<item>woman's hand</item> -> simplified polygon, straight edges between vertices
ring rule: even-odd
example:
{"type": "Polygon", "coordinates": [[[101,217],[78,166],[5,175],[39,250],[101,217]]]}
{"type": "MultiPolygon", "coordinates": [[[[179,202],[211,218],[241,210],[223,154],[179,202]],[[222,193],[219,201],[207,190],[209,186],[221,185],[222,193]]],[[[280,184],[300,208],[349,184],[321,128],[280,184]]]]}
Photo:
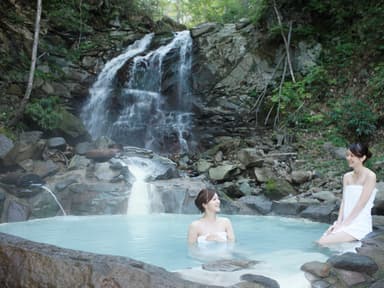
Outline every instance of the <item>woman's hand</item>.
{"type": "Polygon", "coordinates": [[[336,232],[341,229],[342,224],[340,222],[336,221],[325,231],[324,235],[328,235],[334,232],[336,232]]]}
{"type": "Polygon", "coordinates": [[[342,223],[336,222],[333,226],[332,232],[338,232],[344,225],[342,223]]]}
{"type": "Polygon", "coordinates": [[[227,241],[218,235],[216,234],[210,234],[206,236],[206,240],[209,241],[223,242],[227,241]]]}

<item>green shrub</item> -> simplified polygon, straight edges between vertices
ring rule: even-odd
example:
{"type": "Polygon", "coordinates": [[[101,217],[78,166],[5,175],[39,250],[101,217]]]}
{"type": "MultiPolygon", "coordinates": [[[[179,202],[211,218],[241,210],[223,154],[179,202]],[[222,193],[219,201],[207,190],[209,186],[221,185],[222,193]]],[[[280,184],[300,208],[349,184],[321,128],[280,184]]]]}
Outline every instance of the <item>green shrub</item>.
{"type": "Polygon", "coordinates": [[[307,75],[297,82],[285,81],[280,91],[280,87],[275,88],[270,101],[277,107],[278,105],[278,113],[282,116],[281,119],[290,126],[306,126],[319,123],[323,121],[324,117],[323,113],[314,113],[308,105],[313,101],[324,97],[326,88],[332,82],[326,75],[325,69],[320,66],[314,66],[307,75]]]}
{"type": "Polygon", "coordinates": [[[26,106],[25,115],[30,118],[39,126],[44,129],[48,130],[52,130],[58,127],[62,118],[61,116],[61,112],[63,108],[60,103],[60,98],[53,96],[44,98],[34,100],[26,106]]]}
{"type": "Polygon", "coordinates": [[[337,104],[330,113],[330,117],[337,130],[342,134],[346,136],[349,140],[353,140],[364,141],[369,140],[373,136],[376,131],[377,127],[376,126],[378,118],[369,105],[361,100],[354,97],[348,97],[337,104]]]}
{"type": "Polygon", "coordinates": [[[382,62],[377,65],[374,69],[374,74],[370,81],[369,82],[369,86],[371,90],[371,101],[374,109],[383,115],[384,99],[384,62],[382,62]]]}

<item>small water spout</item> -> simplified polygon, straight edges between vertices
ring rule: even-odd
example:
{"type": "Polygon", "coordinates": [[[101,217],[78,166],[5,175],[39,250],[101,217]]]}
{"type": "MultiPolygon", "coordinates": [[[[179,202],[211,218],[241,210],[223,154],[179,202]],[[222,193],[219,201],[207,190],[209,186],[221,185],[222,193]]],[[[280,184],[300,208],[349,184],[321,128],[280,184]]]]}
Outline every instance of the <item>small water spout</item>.
{"type": "Polygon", "coordinates": [[[29,186],[35,187],[39,187],[43,189],[49,193],[54,199],[55,201],[58,205],[62,212],[64,216],[68,216],[67,215],[64,209],[61,204],[58,200],[55,194],[47,187],[41,184],[32,184],[29,186]]]}

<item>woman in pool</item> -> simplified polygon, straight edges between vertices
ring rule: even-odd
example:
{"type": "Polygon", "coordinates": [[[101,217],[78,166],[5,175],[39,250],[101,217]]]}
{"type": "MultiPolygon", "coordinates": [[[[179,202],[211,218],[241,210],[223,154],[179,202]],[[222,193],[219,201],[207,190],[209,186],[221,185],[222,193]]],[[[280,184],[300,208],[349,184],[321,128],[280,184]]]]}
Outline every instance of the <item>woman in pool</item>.
{"type": "Polygon", "coordinates": [[[188,244],[220,242],[234,242],[235,238],[231,222],[228,218],[221,217],[217,217],[216,213],[220,212],[220,200],[216,192],[210,189],[202,189],[197,196],[195,200],[195,204],[197,207],[203,214],[201,218],[192,222],[189,227],[188,236],[188,244]]]}
{"type": "Polygon", "coordinates": [[[328,229],[318,241],[319,244],[324,245],[336,243],[356,241],[365,237],[368,233],[372,231],[372,220],[371,211],[376,193],[376,174],[368,168],[364,166],[365,161],[369,159],[372,155],[367,146],[360,143],[350,144],[346,154],[346,159],[349,166],[353,171],[346,173],[343,178],[343,197],[340,207],[337,221],[331,226],[328,229]]]}

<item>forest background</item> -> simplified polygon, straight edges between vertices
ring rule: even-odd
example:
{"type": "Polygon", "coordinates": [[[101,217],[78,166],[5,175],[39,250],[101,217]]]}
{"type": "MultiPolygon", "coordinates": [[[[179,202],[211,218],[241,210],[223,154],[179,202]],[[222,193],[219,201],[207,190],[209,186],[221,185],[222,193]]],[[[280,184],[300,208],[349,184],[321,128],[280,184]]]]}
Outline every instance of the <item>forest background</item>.
{"type": "MultiPolygon", "coordinates": [[[[115,20],[131,22],[147,18],[156,20],[167,16],[189,28],[204,22],[233,23],[246,18],[253,22],[259,29],[268,29],[269,41],[284,41],[283,35],[290,37],[290,45],[294,46],[302,39],[312,39],[322,45],[322,54],[318,65],[305,77],[292,77],[288,73],[278,88],[266,90],[265,104],[270,106],[279,105],[279,117],[271,129],[293,131],[300,136],[301,146],[308,156],[314,159],[321,156],[321,144],[331,141],[334,145],[343,146],[352,141],[361,141],[369,143],[375,155],[373,161],[377,163],[384,163],[384,142],[383,137],[384,109],[384,1],[334,0],[190,0],[77,0],[67,1],[51,0],[27,1],[5,0],[1,6],[7,2],[24,8],[15,10],[0,9],[0,17],[9,23],[23,25],[31,31],[35,31],[34,19],[41,3],[41,21],[56,31],[80,40],[74,49],[68,50],[64,47],[47,47],[43,38],[38,42],[40,53],[50,53],[65,54],[74,61],[91,46],[98,46],[97,40],[92,42],[84,40],[95,30],[102,30],[105,24],[115,20]],[[274,17],[278,13],[283,21],[276,21],[275,27],[266,25],[270,17],[274,17]]],[[[39,98],[30,97],[22,106],[23,99],[15,99],[3,93],[0,102],[0,132],[15,140],[19,132],[27,129],[32,118],[44,130],[55,129],[55,119],[59,119],[60,109],[67,109],[62,102],[54,96],[39,98]],[[22,111],[18,119],[20,107],[22,111]]],[[[31,68],[32,47],[24,47],[10,55],[5,53],[0,44],[0,83],[24,82],[26,91],[29,87],[26,77],[31,68]]],[[[37,70],[33,72],[35,79],[51,76],[37,70]]],[[[329,161],[322,169],[334,164],[329,161]]],[[[255,94],[251,96],[257,101],[259,95],[255,94]]]]}

